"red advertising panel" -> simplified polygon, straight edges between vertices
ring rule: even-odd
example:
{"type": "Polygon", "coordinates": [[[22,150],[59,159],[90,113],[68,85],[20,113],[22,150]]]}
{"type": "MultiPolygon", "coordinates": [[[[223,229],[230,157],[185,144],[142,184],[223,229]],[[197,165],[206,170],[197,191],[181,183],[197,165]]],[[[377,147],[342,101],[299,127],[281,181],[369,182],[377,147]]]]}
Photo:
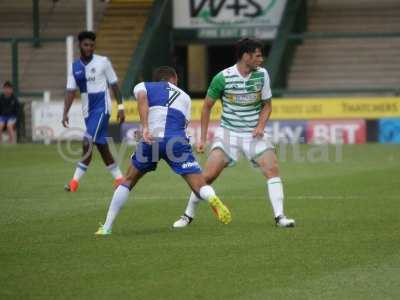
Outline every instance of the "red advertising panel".
{"type": "Polygon", "coordinates": [[[366,124],[365,120],[319,120],[315,121],[307,121],[307,142],[317,144],[361,144],[366,143],[366,124]]]}

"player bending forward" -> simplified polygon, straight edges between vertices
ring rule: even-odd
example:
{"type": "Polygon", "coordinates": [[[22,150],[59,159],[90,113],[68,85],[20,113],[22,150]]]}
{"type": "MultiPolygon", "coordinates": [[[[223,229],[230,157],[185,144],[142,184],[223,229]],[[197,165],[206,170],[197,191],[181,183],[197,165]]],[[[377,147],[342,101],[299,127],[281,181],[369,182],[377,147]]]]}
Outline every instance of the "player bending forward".
{"type": "Polygon", "coordinates": [[[182,176],[197,197],[209,203],[219,221],[227,225],[231,220],[231,215],[229,211],[216,195],[212,187],[207,185],[202,175],[199,165],[194,156],[186,134],[186,128],[190,119],[191,107],[191,99],[187,94],[176,86],[178,78],[175,70],[169,67],[159,67],[153,74],[153,82],[142,82],[135,86],[134,95],[138,102],[138,108],[143,132],[143,136],[134,154],[123,183],[115,191],[107,215],[105,223],[97,230],[96,235],[109,235],[114,221],[121,208],[127,200],[129,193],[143,175],[156,169],[159,159],[165,160],[174,172],[182,176]]]}
{"type": "Polygon", "coordinates": [[[83,31],[78,36],[80,52],[80,58],[75,61],[72,66],[72,72],[68,75],[67,92],[65,100],[62,124],[67,128],[69,122],[68,113],[73,102],[77,88],[79,88],[81,95],[82,109],[86,127],[86,132],[83,141],[83,157],[77,166],[72,179],[65,187],[66,191],[74,192],[78,189],[79,181],[86,172],[91,161],[92,156],[93,144],[97,147],[106,166],[114,178],[114,185],[116,186],[122,182],[123,178],[122,174],[109,149],[107,141],[107,135],[108,124],[111,112],[111,99],[108,87],[110,84],[118,104],[118,120],[122,123],[125,118],[121,94],[117,82],[117,78],[110,61],[107,57],[96,55],[94,53],[96,36],[94,32],[88,31],[83,31]]]}
{"type": "MultiPolygon", "coordinates": [[[[247,159],[260,168],[267,181],[268,191],[274,214],[276,225],[282,227],[291,227],[295,226],[295,221],[286,217],[283,210],[283,201],[284,197],[282,183],[279,173],[278,163],[273,144],[265,134],[265,126],[272,110],[271,101],[272,95],[269,84],[269,77],[267,71],[259,66],[263,63],[262,44],[256,40],[246,38],[238,41],[236,48],[238,61],[235,65],[220,72],[214,77],[209,87],[203,106],[201,118],[201,139],[196,150],[204,152],[211,109],[215,103],[217,99],[221,99],[223,108],[220,128],[217,130],[205,168],[204,175],[207,184],[211,184],[221,173],[225,167],[234,165],[238,159],[239,152],[243,152],[247,159]]],[[[181,228],[190,224],[195,216],[195,210],[199,200],[195,193],[191,193],[184,215],[172,225],[176,228],[181,228]]]]}

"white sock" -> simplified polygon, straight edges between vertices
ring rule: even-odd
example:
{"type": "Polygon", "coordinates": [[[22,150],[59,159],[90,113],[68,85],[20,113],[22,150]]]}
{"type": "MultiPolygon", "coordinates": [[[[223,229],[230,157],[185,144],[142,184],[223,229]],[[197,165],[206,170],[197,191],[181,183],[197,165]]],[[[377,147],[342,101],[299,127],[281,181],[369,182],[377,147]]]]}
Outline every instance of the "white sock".
{"type": "Polygon", "coordinates": [[[84,174],[86,173],[88,166],[80,162],[79,162],[75,171],[73,177],[74,180],[79,181],[84,174]]]}
{"type": "Polygon", "coordinates": [[[129,194],[130,190],[126,186],[122,185],[120,185],[115,191],[111,202],[108,211],[105,223],[103,226],[104,229],[107,230],[111,229],[114,221],[119,212],[121,208],[125,203],[128,199],[129,194]]]}
{"type": "Polygon", "coordinates": [[[195,217],[195,213],[197,206],[201,200],[208,201],[211,197],[215,196],[215,192],[211,186],[207,185],[202,187],[201,186],[199,193],[201,198],[198,198],[194,192],[191,193],[190,196],[185,212],[185,216],[186,215],[190,217],[193,218],[195,217]]]}
{"type": "Polygon", "coordinates": [[[190,195],[190,197],[185,211],[185,215],[190,216],[188,217],[194,218],[195,216],[195,211],[197,207],[197,206],[201,200],[200,197],[199,199],[193,191],[190,195]]]}
{"type": "Polygon", "coordinates": [[[114,179],[122,178],[123,177],[122,173],[120,169],[116,163],[114,163],[112,164],[107,166],[107,168],[110,172],[112,175],[114,179]]]}
{"type": "Polygon", "coordinates": [[[209,201],[211,197],[214,197],[216,195],[214,190],[210,185],[206,185],[202,187],[201,187],[199,192],[200,196],[203,200],[209,201]]]}
{"type": "Polygon", "coordinates": [[[274,177],[272,178],[271,178],[267,181],[269,197],[274,213],[274,216],[277,217],[281,215],[283,215],[283,200],[284,198],[282,180],[278,177],[274,177]]]}

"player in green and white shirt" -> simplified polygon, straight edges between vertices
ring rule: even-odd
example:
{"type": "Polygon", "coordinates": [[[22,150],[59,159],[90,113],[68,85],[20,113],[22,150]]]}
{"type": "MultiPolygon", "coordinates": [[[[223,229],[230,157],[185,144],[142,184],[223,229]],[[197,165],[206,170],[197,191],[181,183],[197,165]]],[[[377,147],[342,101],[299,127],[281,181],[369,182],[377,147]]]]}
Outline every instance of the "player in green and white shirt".
{"type": "Polygon", "coordinates": [[[266,101],[270,101],[272,96],[269,81],[269,77],[267,71],[263,68],[259,67],[250,73],[245,77],[239,72],[237,64],[218,73],[213,79],[208,90],[207,95],[211,101],[215,101],[221,99],[223,109],[221,119],[221,127],[237,132],[251,132],[257,127],[260,113],[266,101]]]}
{"type": "MultiPolygon", "coordinates": [[[[238,60],[236,64],[218,73],[213,79],[209,87],[203,106],[201,118],[201,139],[197,146],[198,152],[204,152],[211,109],[217,100],[221,99],[223,108],[220,128],[216,131],[208,159],[205,166],[203,174],[208,184],[212,183],[221,173],[225,167],[234,165],[242,152],[254,165],[259,167],[262,173],[267,179],[268,194],[273,209],[276,225],[280,227],[291,227],[295,226],[295,221],[286,217],[283,211],[283,201],[284,197],[282,181],[279,176],[279,168],[277,159],[271,139],[265,132],[265,127],[272,111],[272,105],[271,100],[272,96],[268,73],[264,68],[260,67],[263,61],[262,50],[263,46],[261,42],[253,39],[246,38],[239,41],[236,46],[238,60]]],[[[184,215],[172,225],[176,228],[186,227],[194,219],[196,206],[201,200],[192,192],[184,215]]]]}

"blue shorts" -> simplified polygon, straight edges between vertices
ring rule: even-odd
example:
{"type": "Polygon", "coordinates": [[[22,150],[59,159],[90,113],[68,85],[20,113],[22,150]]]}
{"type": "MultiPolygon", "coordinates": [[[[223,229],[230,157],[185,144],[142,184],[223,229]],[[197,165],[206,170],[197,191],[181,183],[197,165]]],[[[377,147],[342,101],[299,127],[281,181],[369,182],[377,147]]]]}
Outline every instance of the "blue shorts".
{"type": "Polygon", "coordinates": [[[108,131],[108,127],[110,115],[103,112],[91,112],[85,120],[86,129],[85,138],[92,142],[96,144],[107,144],[108,131]]]}
{"type": "Polygon", "coordinates": [[[192,148],[187,138],[178,138],[174,137],[172,138],[164,138],[156,139],[152,144],[148,144],[142,141],[139,142],[136,151],[132,157],[132,165],[143,173],[149,172],[155,170],[160,159],[164,159],[175,173],[181,175],[188,174],[201,173],[202,171],[197,161],[192,152],[192,148]]]}
{"type": "Polygon", "coordinates": [[[4,124],[8,123],[6,124],[15,124],[17,119],[16,116],[7,116],[1,115],[0,118],[0,123],[4,124]]]}

